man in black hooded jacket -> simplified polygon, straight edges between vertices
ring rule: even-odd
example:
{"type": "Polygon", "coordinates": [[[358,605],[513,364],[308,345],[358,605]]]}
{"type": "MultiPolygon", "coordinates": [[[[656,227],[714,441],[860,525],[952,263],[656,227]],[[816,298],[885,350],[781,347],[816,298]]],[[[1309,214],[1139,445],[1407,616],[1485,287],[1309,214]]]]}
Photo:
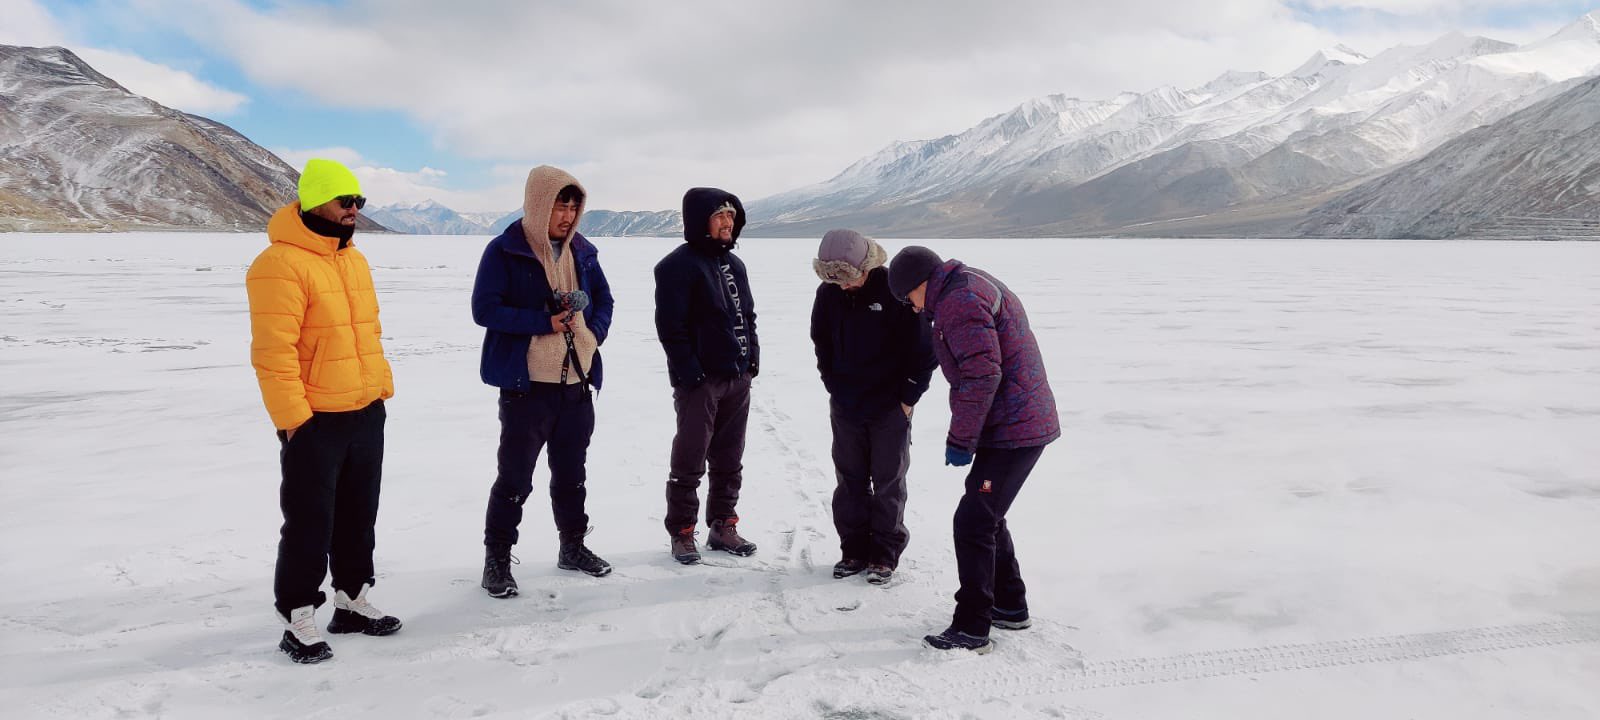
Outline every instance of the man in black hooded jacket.
{"type": "Polygon", "coordinates": [[[866,572],[868,583],[888,583],[908,542],[909,532],[904,523],[912,409],[928,388],[936,362],[928,327],[908,305],[899,302],[889,290],[885,251],[877,242],[852,230],[835,228],[824,235],[813,266],[821,281],[813,306],[810,330],[821,378],[828,392],[837,484],[832,503],[834,523],[840,539],[842,558],[832,569],[835,579],[866,572]]]}
{"type": "Polygon", "coordinates": [[[757,546],[738,535],[736,506],[742,482],[742,461],[749,410],[751,380],[759,373],[760,349],[756,331],[756,315],[744,263],[731,252],[747,219],[739,198],[717,188],[691,188],[683,198],[684,242],[655,265],[657,332],[666,354],[677,422],[666,489],[667,509],[664,523],[671,538],[671,553],[678,562],[691,565],[701,560],[694,538],[699,506],[698,489],[702,477],[710,475],[706,517],[709,528],[708,548],[743,556],[753,555],[757,546]]]}

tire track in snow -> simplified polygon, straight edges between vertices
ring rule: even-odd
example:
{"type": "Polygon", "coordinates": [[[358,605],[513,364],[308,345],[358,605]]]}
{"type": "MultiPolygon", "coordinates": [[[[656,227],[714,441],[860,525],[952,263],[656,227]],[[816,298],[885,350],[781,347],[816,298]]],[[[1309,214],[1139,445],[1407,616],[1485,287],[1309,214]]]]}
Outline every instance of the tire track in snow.
{"type": "MultiPolygon", "coordinates": [[[[1009,666],[982,677],[980,682],[945,677],[942,688],[1003,689],[1006,695],[1051,695],[1097,689],[1324,668],[1411,661],[1440,657],[1600,642],[1600,619],[1574,619],[1530,624],[1495,626],[1451,631],[1371,637],[1348,640],[1270,646],[1084,663],[1079,671],[1058,667],[1052,672],[1022,670],[1009,666]]],[[[966,666],[954,672],[968,678],[973,668],[966,666]]]]}

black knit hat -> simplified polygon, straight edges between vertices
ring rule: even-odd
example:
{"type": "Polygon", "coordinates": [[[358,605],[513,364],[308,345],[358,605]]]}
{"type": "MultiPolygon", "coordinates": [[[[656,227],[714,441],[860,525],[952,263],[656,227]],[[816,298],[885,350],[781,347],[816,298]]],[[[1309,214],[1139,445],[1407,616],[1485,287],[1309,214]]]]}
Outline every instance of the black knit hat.
{"type": "Polygon", "coordinates": [[[934,251],[922,246],[907,246],[898,252],[891,261],[889,268],[889,284],[891,292],[900,301],[905,302],[910,291],[928,280],[931,276],[944,262],[934,251]]]}

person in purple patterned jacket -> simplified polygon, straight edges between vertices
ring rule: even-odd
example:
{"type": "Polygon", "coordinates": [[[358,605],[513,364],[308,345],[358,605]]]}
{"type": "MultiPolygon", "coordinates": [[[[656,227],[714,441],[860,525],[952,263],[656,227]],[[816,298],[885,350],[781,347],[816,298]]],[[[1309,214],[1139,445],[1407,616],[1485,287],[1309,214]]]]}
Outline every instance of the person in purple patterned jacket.
{"type": "Polygon", "coordinates": [[[890,292],[927,318],[933,329],[933,346],[940,367],[950,387],[951,422],[945,450],[946,465],[971,466],[953,524],[960,587],[951,624],[944,632],[923,638],[929,646],[939,649],[965,649],[985,654],[991,650],[990,628],[1020,630],[1031,626],[1023,582],[1005,516],[1046,445],[1060,436],[1060,423],[1041,354],[1020,300],[998,279],[956,260],[945,261],[926,247],[907,246],[892,259],[889,272],[890,292]]]}

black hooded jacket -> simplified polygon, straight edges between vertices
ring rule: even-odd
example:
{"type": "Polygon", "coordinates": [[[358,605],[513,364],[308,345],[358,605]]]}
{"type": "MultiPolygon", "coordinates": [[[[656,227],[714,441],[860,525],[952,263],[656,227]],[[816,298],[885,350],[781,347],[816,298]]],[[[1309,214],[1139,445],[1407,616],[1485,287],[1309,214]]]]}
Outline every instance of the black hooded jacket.
{"type": "Polygon", "coordinates": [[[879,267],[870,271],[863,286],[852,293],[832,283],[821,283],[816,294],[811,320],[811,332],[821,377],[836,409],[854,417],[874,417],[900,404],[915,405],[929,386],[932,373],[937,366],[928,326],[909,305],[895,300],[889,289],[887,269],[879,267]]]}
{"type": "Polygon", "coordinates": [[[709,237],[708,224],[713,211],[727,201],[735,207],[734,245],[746,222],[746,212],[737,196],[716,188],[692,188],[683,198],[684,242],[655,265],[656,328],[667,357],[669,380],[674,387],[692,387],[710,376],[732,377],[747,372],[753,376],[759,373],[760,348],[756,330],[756,314],[744,263],[725,246],[709,237]]]}

